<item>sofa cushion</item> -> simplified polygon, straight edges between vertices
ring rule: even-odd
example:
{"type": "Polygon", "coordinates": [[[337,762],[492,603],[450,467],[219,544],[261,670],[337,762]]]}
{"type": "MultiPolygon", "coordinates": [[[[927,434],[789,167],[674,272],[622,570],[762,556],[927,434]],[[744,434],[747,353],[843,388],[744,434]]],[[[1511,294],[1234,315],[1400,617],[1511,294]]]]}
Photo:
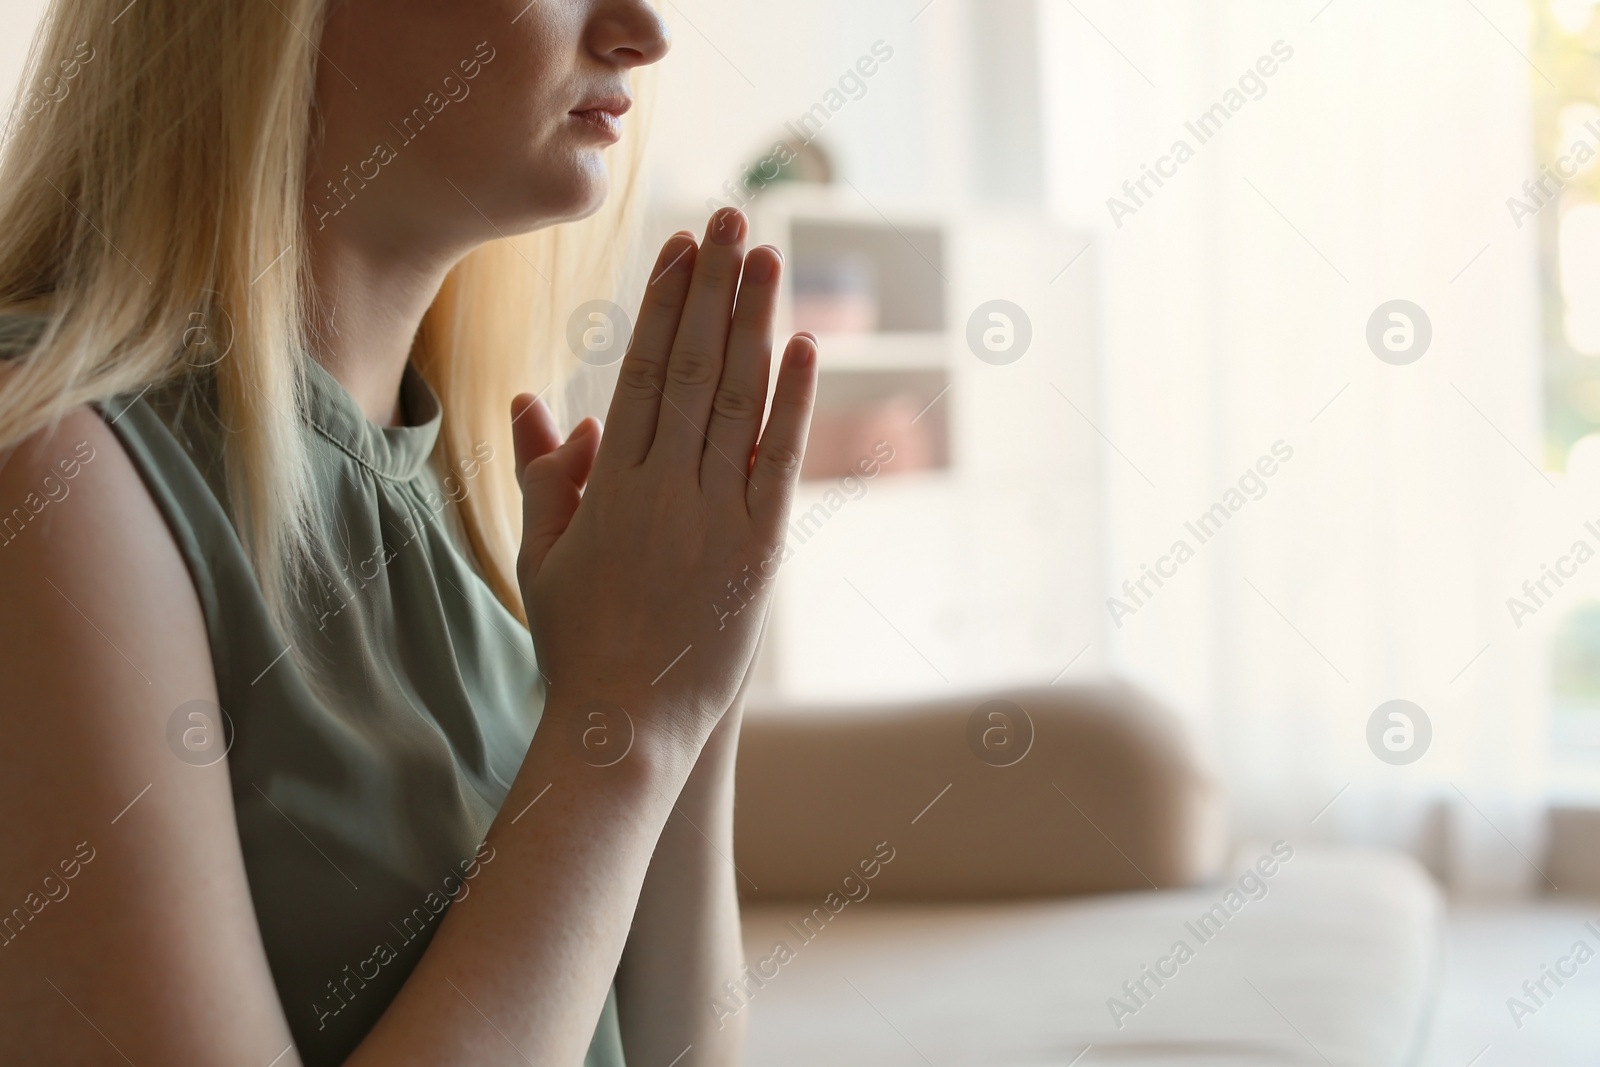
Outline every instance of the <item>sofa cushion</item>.
{"type": "Polygon", "coordinates": [[[747,908],[744,921],[749,994],[731,994],[716,1013],[748,1013],[748,1063],[752,1067],[911,1067],[1066,1067],[1253,1064],[1400,1065],[1411,1062],[1422,1042],[1441,964],[1443,910],[1434,884],[1413,861],[1393,853],[1283,844],[1242,849],[1228,879],[1208,887],[1036,901],[933,905],[836,897],[811,912],[796,902],[747,908]]]}
{"type": "Polygon", "coordinates": [[[740,732],[734,841],[742,891],[751,903],[816,900],[872,850],[890,825],[900,856],[874,891],[884,899],[938,901],[1018,899],[1191,885],[1213,876],[1226,858],[1225,795],[1203,766],[1183,723],[1151,696],[1121,681],[1100,681],[888,705],[751,711],[740,732]]]}

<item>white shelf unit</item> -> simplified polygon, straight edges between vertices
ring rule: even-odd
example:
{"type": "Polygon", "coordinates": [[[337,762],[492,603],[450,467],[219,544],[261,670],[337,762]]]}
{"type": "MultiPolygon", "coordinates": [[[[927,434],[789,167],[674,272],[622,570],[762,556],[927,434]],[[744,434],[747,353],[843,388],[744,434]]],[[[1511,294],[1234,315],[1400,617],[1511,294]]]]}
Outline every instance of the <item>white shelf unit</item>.
{"type": "MultiPolygon", "coordinates": [[[[795,327],[793,280],[809,258],[835,249],[868,257],[875,265],[879,330],[819,335],[821,383],[812,452],[829,451],[828,428],[838,407],[901,391],[927,406],[914,422],[939,438],[928,465],[910,471],[890,460],[874,478],[846,478],[838,471],[802,480],[791,525],[792,556],[782,570],[753,694],[755,703],[825,703],[893,699],[1051,681],[1077,656],[1071,678],[1104,669],[1104,446],[1100,435],[1094,281],[1096,256],[1088,238],[1038,213],[987,210],[950,213],[869,204],[850,187],[774,186],[749,207],[753,243],[773,243],[786,253],[786,283],[777,318],[780,339],[795,327]],[[1016,362],[999,366],[981,360],[967,347],[967,320],[980,305],[997,298],[1019,305],[1032,325],[1032,345],[1016,362]]],[[[704,230],[704,210],[659,213],[652,226],[658,240],[677,228],[704,230]]],[[[853,439],[833,449],[848,457],[870,454],[870,443],[853,439]]],[[[897,458],[917,451],[890,439],[897,458]]]]}

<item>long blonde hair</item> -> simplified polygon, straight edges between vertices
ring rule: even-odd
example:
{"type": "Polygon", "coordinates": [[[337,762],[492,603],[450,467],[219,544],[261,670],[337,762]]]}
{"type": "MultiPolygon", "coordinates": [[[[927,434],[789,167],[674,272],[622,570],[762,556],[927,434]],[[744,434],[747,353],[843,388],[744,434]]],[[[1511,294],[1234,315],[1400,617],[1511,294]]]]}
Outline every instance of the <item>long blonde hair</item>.
{"type": "MultiPolygon", "coordinates": [[[[0,453],[79,406],[187,375],[213,375],[220,418],[229,430],[224,451],[232,514],[273,616],[286,628],[293,594],[310,561],[313,500],[298,415],[308,340],[303,202],[320,34],[327,0],[53,0],[33,43],[0,158],[0,317],[43,314],[45,329],[0,385],[0,453]],[[230,354],[203,368],[186,359],[185,340],[196,327],[231,339],[230,354]]],[[[453,468],[490,446],[495,452],[458,506],[467,535],[497,596],[520,618],[525,616],[513,571],[521,517],[507,413],[511,395],[554,385],[572,359],[561,342],[565,309],[610,291],[630,243],[640,138],[630,137],[612,151],[612,172],[625,175],[602,211],[584,221],[484,245],[456,265],[425,318],[414,361],[442,399],[441,460],[453,468]]]]}

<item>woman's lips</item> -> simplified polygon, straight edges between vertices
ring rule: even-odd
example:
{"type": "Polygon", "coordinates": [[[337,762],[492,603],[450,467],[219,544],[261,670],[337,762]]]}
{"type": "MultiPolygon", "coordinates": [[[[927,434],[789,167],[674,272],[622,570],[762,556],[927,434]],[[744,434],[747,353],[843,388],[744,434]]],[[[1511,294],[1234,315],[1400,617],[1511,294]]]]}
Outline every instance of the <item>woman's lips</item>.
{"type": "Polygon", "coordinates": [[[571,117],[612,143],[620,139],[622,132],[621,114],[601,107],[570,112],[571,117]]]}
{"type": "Polygon", "coordinates": [[[591,97],[569,114],[610,142],[615,142],[621,138],[621,117],[631,108],[632,100],[627,94],[618,94],[591,97]]]}

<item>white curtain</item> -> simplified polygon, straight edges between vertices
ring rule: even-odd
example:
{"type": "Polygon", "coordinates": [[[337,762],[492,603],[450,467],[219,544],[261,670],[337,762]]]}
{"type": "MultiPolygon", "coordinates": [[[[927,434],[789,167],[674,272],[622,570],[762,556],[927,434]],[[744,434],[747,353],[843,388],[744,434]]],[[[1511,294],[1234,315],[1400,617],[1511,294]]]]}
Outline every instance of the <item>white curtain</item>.
{"type": "Polygon", "coordinates": [[[1515,0],[1446,4],[1077,0],[1046,5],[1053,205],[1062,215],[1101,228],[1110,555],[1107,593],[1135,610],[1106,625],[1110,662],[1189,714],[1231,789],[1239,833],[1394,845],[1414,850],[1460,893],[1513,894],[1545,886],[1539,839],[1547,774],[1546,640],[1552,609],[1516,627],[1505,602],[1581,533],[1585,501],[1561,476],[1543,473],[1536,225],[1515,226],[1505,202],[1533,175],[1527,7],[1515,0]],[[1408,766],[1384,763],[1368,747],[1368,717],[1392,698],[1420,705],[1433,727],[1427,754],[1408,766]],[[1431,347],[1408,366],[1379,360],[1365,336],[1374,310],[1396,298],[1420,305],[1432,324],[1431,347]],[[1204,542],[1186,526],[1216,504],[1235,504],[1204,542]],[[1172,574],[1132,600],[1121,588],[1147,565],[1172,574]],[[1277,446],[1271,475],[1233,487],[1277,446]],[[1161,560],[1185,539],[1194,558],[1161,560]],[[1138,188],[1145,165],[1169,175],[1138,188]]]}

